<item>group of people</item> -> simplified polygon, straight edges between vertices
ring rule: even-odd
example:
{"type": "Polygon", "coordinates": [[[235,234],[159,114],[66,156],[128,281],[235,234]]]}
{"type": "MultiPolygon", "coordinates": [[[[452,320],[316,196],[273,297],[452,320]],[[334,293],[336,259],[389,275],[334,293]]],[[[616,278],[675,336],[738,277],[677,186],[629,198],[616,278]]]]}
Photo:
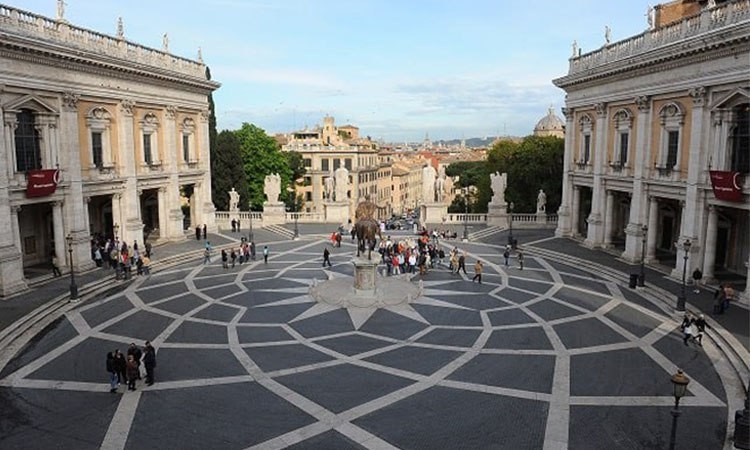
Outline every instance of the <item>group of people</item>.
{"type": "Polygon", "coordinates": [[[236,218],[238,219],[233,218],[231,221],[231,224],[232,232],[241,232],[241,223],[240,219],[236,218]]]}
{"type": "MultiPolygon", "coordinates": [[[[106,269],[110,269],[115,271],[115,276],[117,280],[130,278],[134,267],[137,275],[149,275],[151,268],[151,259],[153,252],[151,243],[147,242],[144,246],[143,250],[140,249],[137,240],[130,246],[125,242],[120,242],[118,238],[110,239],[103,239],[96,236],[91,242],[91,255],[97,266],[106,269]]],[[[59,272],[56,255],[53,255],[53,275],[57,276],[59,272]]]]}
{"type": "Polygon", "coordinates": [[[149,341],[146,341],[143,349],[138,348],[135,343],[131,343],[125,356],[117,349],[106,354],[106,370],[109,375],[110,393],[117,393],[119,384],[127,384],[128,391],[136,391],[136,381],[142,379],[141,370],[141,364],[145,371],[145,381],[146,385],[150,386],[154,384],[154,374],[156,366],[156,351],[149,341]]]}
{"type": "Polygon", "coordinates": [[[705,319],[705,315],[701,314],[697,317],[692,316],[689,312],[684,317],[681,327],[683,334],[683,342],[685,346],[688,346],[688,342],[692,342],[702,347],[702,338],[706,328],[711,328],[705,319]]]}
{"type": "Polygon", "coordinates": [[[434,267],[436,262],[439,264],[445,256],[444,252],[438,245],[431,241],[427,232],[423,232],[416,240],[410,237],[399,241],[392,240],[390,236],[380,242],[378,248],[382,261],[387,266],[387,275],[396,275],[406,273],[418,273],[422,275],[427,274],[428,270],[434,267]]]}
{"type": "MultiPolygon", "coordinates": [[[[225,269],[234,268],[237,263],[240,265],[256,260],[256,245],[254,241],[247,242],[244,237],[238,249],[233,247],[228,249],[224,248],[220,251],[222,266],[225,269]]],[[[207,241],[204,248],[203,264],[210,264],[213,249],[209,241],[207,241]]],[[[267,264],[270,251],[267,245],[264,245],[262,251],[264,262],[267,264]]]]}

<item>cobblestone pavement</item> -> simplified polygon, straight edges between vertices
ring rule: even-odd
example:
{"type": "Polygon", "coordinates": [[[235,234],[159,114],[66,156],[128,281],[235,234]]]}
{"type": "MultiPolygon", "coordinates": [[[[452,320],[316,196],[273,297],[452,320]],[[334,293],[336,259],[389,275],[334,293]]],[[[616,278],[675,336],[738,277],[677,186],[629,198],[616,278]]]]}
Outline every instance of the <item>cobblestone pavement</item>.
{"type": "Polygon", "coordinates": [[[44,330],[0,371],[0,448],[131,449],[295,448],[514,449],[639,449],[666,448],[672,422],[672,388],[669,378],[680,367],[691,379],[688,396],[681,401],[677,449],[723,449],[728,426],[727,384],[718,351],[708,339],[703,347],[683,345],[677,324],[664,305],[624,290],[616,284],[559,261],[527,256],[524,268],[499,266],[496,249],[480,244],[457,244],[468,253],[469,274],[453,275],[441,266],[421,278],[425,295],[407,306],[378,309],[344,309],[315,303],[307,293],[313,279],[353,276],[351,244],[332,250],[333,268],[321,268],[325,240],[305,239],[273,245],[267,265],[262,260],[224,270],[218,260],[204,266],[193,263],[137,280],[121,293],[76,307],[44,330]],[[123,385],[115,395],[108,392],[105,353],[149,340],[157,347],[156,384],[129,393],[123,385]],[[485,260],[483,284],[470,282],[475,259],[485,260]]]}

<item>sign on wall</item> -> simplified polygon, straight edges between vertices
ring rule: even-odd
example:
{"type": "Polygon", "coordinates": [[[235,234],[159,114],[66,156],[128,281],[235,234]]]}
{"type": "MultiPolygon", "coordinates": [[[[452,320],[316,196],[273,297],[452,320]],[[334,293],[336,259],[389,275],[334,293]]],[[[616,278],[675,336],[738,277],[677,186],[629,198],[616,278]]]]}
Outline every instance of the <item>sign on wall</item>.
{"type": "Polygon", "coordinates": [[[27,173],[27,186],[26,197],[39,197],[51,195],[56,191],[56,188],[60,180],[60,174],[58,169],[47,169],[43,170],[29,170],[27,173]]]}
{"type": "Polygon", "coordinates": [[[727,171],[709,171],[714,194],[717,199],[733,202],[742,202],[742,196],[741,175],[739,172],[727,171]]]}

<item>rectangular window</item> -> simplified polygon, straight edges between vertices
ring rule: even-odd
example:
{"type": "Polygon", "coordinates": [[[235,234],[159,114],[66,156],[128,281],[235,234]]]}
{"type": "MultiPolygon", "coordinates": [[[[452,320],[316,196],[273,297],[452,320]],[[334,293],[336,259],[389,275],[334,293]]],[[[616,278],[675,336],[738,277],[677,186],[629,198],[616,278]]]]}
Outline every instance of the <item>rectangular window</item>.
{"type": "Polygon", "coordinates": [[[307,191],[305,194],[305,198],[308,202],[312,201],[312,193],[311,191],[307,191]]]}
{"type": "Polygon", "coordinates": [[[338,158],[334,158],[333,161],[333,170],[337,170],[341,165],[341,160],[338,158]]]}
{"type": "Polygon", "coordinates": [[[151,134],[143,134],[143,152],[144,162],[147,164],[151,164],[153,160],[152,157],[151,138],[151,134]]]}
{"type": "Polygon", "coordinates": [[[628,158],[629,137],[629,133],[620,133],[620,146],[619,163],[623,165],[627,164],[628,158]]]}
{"type": "Polygon", "coordinates": [[[351,171],[352,169],[352,159],[348,158],[344,160],[344,165],[347,170],[351,171]]]}
{"type": "Polygon", "coordinates": [[[583,162],[588,164],[590,157],[590,152],[591,136],[587,134],[584,137],[583,161],[583,162]]]}
{"type": "Polygon", "coordinates": [[[312,164],[312,162],[311,158],[304,158],[303,160],[303,164],[305,168],[311,168],[312,164]]]}
{"type": "Polygon", "coordinates": [[[321,170],[325,172],[327,172],[330,170],[329,167],[329,159],[325,158],[321,160],[321,170]]]}
{"type": "Polygon", "coordinates": [[[98,168],[103,168],[103,149],[102,132],[92,132],[91,135],[93,164],[98,168]]]}
{"type": "Polygon", "coordinates": [[[678,151],[679,137],[679,131],[669,131],[667,138],[667,153],[666,168],[671,169],[677,164],[678,151]]]}
{"type": "Polygon", "coordinates": [[[189,139],[189,135],[185,134],[182,135],[182,136],[183,158],[186,163],[190,161],[190,154],[189,139]]]}
{"type": "Polygon", "coordinates": [[[17,125],[15,131],[16,161],[16,167],[18,172],[25,172],[29,170],[41,169],[41,151],[39,134],[35,126],[35,118],[33,113],[29,110],[22,110],[22,112],[17,114],[17,125]]]}

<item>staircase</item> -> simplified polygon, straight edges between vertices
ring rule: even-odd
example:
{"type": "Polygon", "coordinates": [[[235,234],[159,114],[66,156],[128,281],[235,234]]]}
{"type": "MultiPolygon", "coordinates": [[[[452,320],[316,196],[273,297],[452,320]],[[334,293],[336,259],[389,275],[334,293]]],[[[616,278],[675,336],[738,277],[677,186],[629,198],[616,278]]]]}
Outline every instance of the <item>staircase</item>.
{"type": "Polygon", "coordinates": [[[280,225],[269,225],[263,227],[263,229],[282,236],[290,240],[294,239],[294,232],[280,225]]]}
{"type": "Polygon", "coordinates": [[[484,228],[478,231],[469,234],[469,240],[474,241],[482,239],[506,230],[506,227],[494,226],[489,226],[491,227],[484,228]]]}

